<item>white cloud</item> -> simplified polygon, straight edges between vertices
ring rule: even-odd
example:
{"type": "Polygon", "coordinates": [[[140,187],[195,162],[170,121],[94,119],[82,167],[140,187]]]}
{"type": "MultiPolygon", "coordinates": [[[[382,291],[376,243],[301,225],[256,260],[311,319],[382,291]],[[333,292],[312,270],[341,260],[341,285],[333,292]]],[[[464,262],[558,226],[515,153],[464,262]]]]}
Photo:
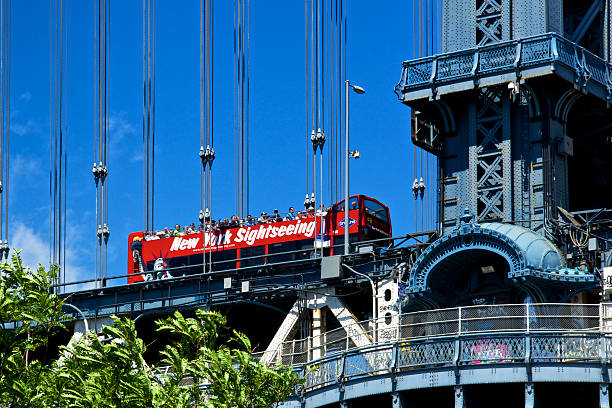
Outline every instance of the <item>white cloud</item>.
{"type": "Polygon", "coordinates": [[[32,96],[30,92],[29,91],[25,91],[19,96],[19,100],[24,100],[22,101],[28,102],[31,100],[32,96]]]}
{"type": "Polygon", "coordinates": [[[11,158],[11,176],[13,180],[20,181],[34,179],[36,180],[44,176],[42,160],[38,157],[34,156],[26,156],[21,154],[17,154],[11,158]]]}
{"type": "Polygon", "coordinates": [[[136,129],[134,125],[127,120],[125,112],[121,112],[117,113],[114,113],[110,115],[108,123],[108,128],[109,140],[112,147],[119,147],[120,141],[121,143],[125,136],[136,135],[136,129]]]}
{"type": "Polygon", "coordinates": [[[131,162],[142,162],[143,160],[143,153],[141,152],[135,152],[130,159],[131,162]]]}
{"type": "MultiPolygon", "coordinates": [[[[49,241],[47,235],[49,230],[36,230],[19,221],[15,221],[10,224],[9,243],[12,248],[16,248],[21,250],[21,257],[24,265],[34,268],[39,264],[47,268],[49,267],[49,241]]],[[[93,278],[86,267],[80,261],[83,259],[92,259],[84,255],[88,252],[69,243],[66,249],[65,282],[71,282],[93,278]]],[[[80,234],[78,230],[69,226],[67,233],[67,243],[83,242],[77,238],[80,234]]],[[[91,284],[85,284],[67,288],[68,291],[83,289],[94,286],[91,284]]]]}
{"type": "Polygon", "coordinates": [[[11,122],[10,127],[11,132],[21,136],[37,131],[38,127],[37,123],[29,118],[25,124],[16,122],[15,121],[11,122]]]}

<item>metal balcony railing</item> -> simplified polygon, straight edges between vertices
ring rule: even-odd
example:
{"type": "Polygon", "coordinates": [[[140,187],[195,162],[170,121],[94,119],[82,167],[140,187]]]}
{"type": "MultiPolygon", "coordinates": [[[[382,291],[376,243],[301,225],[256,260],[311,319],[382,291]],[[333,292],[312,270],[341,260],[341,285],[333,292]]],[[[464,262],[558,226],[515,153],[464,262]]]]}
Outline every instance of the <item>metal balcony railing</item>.
{"type": "Polygon", "coordinates": [[[577,336],[582,339],[584,335],[603,336],[612,335],[612,304],[509,304],[501,305],[472,306],[407,313],[388,319],[369,320],[357,323],[364,330],[353,330],[349,327],[328,331],[319,336],[284,342],[274,353],[274,360],[287,365],[299,365],[308,364],[321,357],[341,355],[356,350],[354,333],[364,333],[370,341],[373,348],[397,342],[421,350],[426,343],[429,351],[436,350],[434,358],[439,358],[445,344],[458,338],[475,339],[476,343],[466,343],[468,348],[494,353],[500,352],[507,357],[517,347],[515,343],[504,345],[506,351],[501,352],[497,345],[479,340],[491,336],[507,336],[514,339],[532,335],[577,336]]]}
{"type": "Polygon", "coordinates": [[[436,88],[463,80],[473,81],[477,85],[479,78],[515,72],[517,76],[531,68],[543,65],[561,64],[575,71],[575,81],[584,85],[589,81],[593,81],[605,89],[609,100],[612,89],[611,65],[582,47],[554,33],[548,33],[542,35],[498,43],[471,49],[417,59],[403,62],[401,78],[394,90],[400,99],[410,99],[407,95],[420,88],[431,88],[434,94],[436,88]]]}
{"type": "MultiPolygon", "coordinates": [[[[287,364],[286,357],[291,356],[293,364],[299,365],[305,380],[305,390],[310,390],[355,378],[417,369],[454,368],[479,365],[520,363],[607,364],[612,360],[612,305],[552,304],[524,304],[465,307],[404,314],[395,326],[398,337],[390,341],[378,341],[367,347],[353,348],[347,347],[339,352],[328,347],[329,354],[317,359],[300,364],[294,357],[300,354],[281,355],[281,361],[287,364]]],[[[338,338],[323,343],[325,348],[338,342],[338,338]]],[[[306,339],[303,344],[312,344],[312,339],[306,339]]],[[[345,344],[350,344],[349,339],[345,337],[345,344]]]]}

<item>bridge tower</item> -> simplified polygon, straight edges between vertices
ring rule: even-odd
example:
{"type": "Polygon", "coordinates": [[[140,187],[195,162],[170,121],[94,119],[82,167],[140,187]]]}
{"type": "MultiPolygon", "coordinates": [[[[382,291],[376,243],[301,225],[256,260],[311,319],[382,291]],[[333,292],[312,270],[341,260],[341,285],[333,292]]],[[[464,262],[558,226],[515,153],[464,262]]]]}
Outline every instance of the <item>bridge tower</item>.
{"type": "MultiPolygon", "coordinates": [[[[512,301],[537,298],[541,301],[565,298],[568,292],[542,289],[546,280],[565,279],[572,282],[596,281],[596,271],[602,264],[602,241],[588,236],[612,202],[612,145],[610,100],[612,96],[610,0],[542,0],[443,0],[441,54],[404,62],[396,93],[402,102],[412,108],[412,140],[418,146],[436,155],[439,159],[438,206],[439,231],[443,236],[464,235],[471,237],[435,243],[413,266],[407,279],[408,293],[416,294],[429,291],[435,270],[450,269],[440,260],[450,253],[462,253],[470,245],[478,250],[469,257],[486,258],[490,252],[501,253],[499,243],[491,244],[489,237],[503,237],[510,246],[528,248],[519,240],[527,236],[542,243],[542,251],[518,250],[521,266],[514,268],[511,255],[502,255],[508,262],[504,279],[519,286],[543,272],[531,285],[532,289],[505,299],[512,301]],[[540,262],[545,253],[554,254],[554,265],[540,262]]],[[[482,260],[481,270],[495,268],[495,260],[482,260]]]]}
{"type": "Polygon", "coordinates": [[[605,158],[610,151],[609,132],[610,72],[606,62],[610,62],[612,46],[610,39],[610,2],[601,0],[585,1],[563,0],[445,0],[443,5],[442,54],[405,63],[402,79],[396,90],[401,100],[415,110],[416,124],[412,137],[415,144],[437,155],[440,159],[439,202],[438,211],[441,231],[446,232],[454,228],[464,209],[468,208],[478,222],[489,221],[511,222],[549,235],[555,233],[551,221],[557,218],[558,207],[571,211],[598,209],[611,201],[611,169],[605,158]]]}

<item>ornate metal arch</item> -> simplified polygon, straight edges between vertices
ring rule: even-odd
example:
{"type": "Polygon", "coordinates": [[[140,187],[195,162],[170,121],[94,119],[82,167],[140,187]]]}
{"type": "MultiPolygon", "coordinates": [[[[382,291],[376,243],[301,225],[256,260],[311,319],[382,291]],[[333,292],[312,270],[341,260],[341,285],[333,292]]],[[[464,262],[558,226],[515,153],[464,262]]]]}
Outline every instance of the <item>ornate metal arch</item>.
{"type": "Polygon", "coordinates": [[[495,253],[503,257],[509,264],[509,276],[514,276],[525,268],[525,257],[517,244],[504,235],[496,231],[472,224],[465,224],[450,234],[441,238],[428,247],[417,260],[410,272],[407,284],[407,293],[414,294],[426,291],[430,274],[443,260],[462,251],[483,250],[495,253]]]}
{"type": "Polygon", "coordinates": [[[559,98],[557,103],[554,108],[554,115],[558,118],[564,123],[566,124],[569,113],[573,106],[583,95],[574,89],[571,89],[564,92],[562,96],[559,98]]]}
{"type": "Polygon", "coordinates": [[[570,269],[566,266],[564,258],[555,245],[546,238],[529,229],[517,225],[497,223],[483,223],[482,225],[465,222],[451,233],[438,239],[422,252],[410,270],[406,284],[406,294],[421,294],[427,291],[431,275],[444,260],[461,252],[478,250],[492,252],[504,258],[509,265],[508,278],[516,280],[519,285],[533,285],[532,290],[537,290],[537,283],[525,281],[528,279],[540,279],[563,284],[595,282],[595,275],[587,270],[570,269]]]}

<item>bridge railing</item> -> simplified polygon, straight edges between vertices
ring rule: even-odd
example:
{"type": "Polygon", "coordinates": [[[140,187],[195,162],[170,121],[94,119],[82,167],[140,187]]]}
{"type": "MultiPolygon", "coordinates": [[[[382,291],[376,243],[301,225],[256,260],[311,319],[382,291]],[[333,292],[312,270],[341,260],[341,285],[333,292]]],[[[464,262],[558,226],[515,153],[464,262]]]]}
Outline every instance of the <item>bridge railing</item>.
{"type": "Polygon", "coordinates": [[[465,335],[438,338],[430,340],[420,339],[402,340],[344,352],[322,358],[302,367],[301,372],[305,380],[305,388],[309,390],[361,377],[393,373],[417,369],[456,368],[496,364],[557,363],[570,364],[584,363],[597,364],[608,364],[612,359],[612,337],[595,332],[572,332],[552,331],[545,333],[530,332],[497,334],[465,335]]]}
{"type": "MultiPolygon", "coordinates": [[[[283,342],[275,353],[275,360],[287,365],[302,365],[325,356],[348,352],[357,348],[356,344],[364,344],[363,339],[355,336],[365,336],[372,347],[396,341],[408,341],[412,344],[441,340],[439,347],[450,338],[467,336],[508,335],[511,339],[513,335],[559,333],[563,335],[576,334],[612,334],[612,304],[512,304],[471,306],[406,313],[396,316],[363,321],[325,332],[319,336],[283,342]]],[[[515,350],[513,346],[506,350],[515,350]]],[[[435,353],[441,353],[441,348],[435,353]]]]}
{"type": "Polygon", "coordinates": [[[537,65],[558,62],[574,70],[577,74],[576,81],[584,81],[593,80],[605,88],[609,94],[612,89],[612,82],[611,65],[582,47],[554,33],[547,34],[492,44],[486,46],[426,57],[404,62],[399,83],[395,86],[395,93],[402,99],[402,94],[418,88],[431,87],[460,80],[477,79],[478,77],[514,71],[519,72],[537,65]]]}

